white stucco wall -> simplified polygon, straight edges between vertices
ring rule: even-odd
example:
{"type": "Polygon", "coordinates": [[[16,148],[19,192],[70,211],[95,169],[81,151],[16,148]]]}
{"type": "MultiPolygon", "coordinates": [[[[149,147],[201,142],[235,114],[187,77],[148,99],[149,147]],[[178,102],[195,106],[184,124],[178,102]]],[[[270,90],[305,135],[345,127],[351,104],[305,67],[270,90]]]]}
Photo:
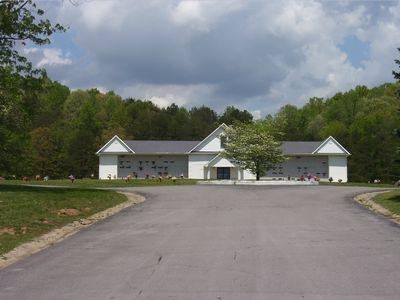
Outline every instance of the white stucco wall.
{"type": "Polygon", "coordinates": [[[129,151],[122,145],[118,139],[114,139],[107,147],[102,150],[103,153],[128,153],[129,151]]]}
{"type": "Polygon", "coordinates": [[[238,170],[238,179],[241,180],[251,180],[256,179],[256,176],[254,174],[247,170],[239,169],[238,170]]]}
{"type": "Polygon", "coordinates": [[[325,145],[324,145],[318,150],[318,154],[342,154],[346,153],[331,139],[327,141],[325,145]]]}
{"type": "Polygon", "coordinates": [[[109,174],[111,175],[111,179],[118,176],[118,155],[113,155],[101,154],[99,157],[99,179],[108,179],[109,174]]]}
{"type": "Polygon", "coordinates": [[[188,177],[194,179],[206,179],[205,176],[204,167],[218,154],[190,154],[188,158],[188,177]]]}
{"type": "Polygon", "coordinates": [[[145,178],[146,175],[158,177],[160,172],[162,176],[167,175],[179,177],[183,174],[186,179],[188,175],[188,155],[119,155],[118,160],[118,177],[120,178],[125,177],[129,175],[133,175],[134,171],[138,176],[140,178],[145,178]]]}
{"type": "Polygon", "coordinates": [[[219,129],[215,131],[212,135],[208,137],[197,147],[195,149],[196,152],[219,152],[223,149],[221,149],[221,144],[220,135],[223,134],[224,130],[223,128],[219,128],[219,129]]]}
{"type": "Polygon", "coordinates": [[[269,170],[264,178],[286,178],[289,176],[298,178],[303,175],[304,176],[310,175],[317,176],[322,179],[329,179],[328,156],[296,156],[294,157],[289,157],[288,160],[275,166],[275,169],[269,170]]]}
{"type": "Polygon", "coordinates": [[[329,156],[329,177],[332,177],[333,181],[337,182],[340,178],[343,182],[348,182],[347,171],[347,157],[345,156],[331,156],[333,155],[329,156]]]}

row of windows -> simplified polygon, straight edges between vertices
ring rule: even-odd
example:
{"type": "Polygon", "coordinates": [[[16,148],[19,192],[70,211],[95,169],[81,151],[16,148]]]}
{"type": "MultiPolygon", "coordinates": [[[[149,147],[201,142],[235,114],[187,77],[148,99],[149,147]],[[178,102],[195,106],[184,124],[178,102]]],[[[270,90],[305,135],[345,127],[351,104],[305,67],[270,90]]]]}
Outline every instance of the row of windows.
{"type": "MultiPolygon", "coordinates": [[[[141,165],[143,164],[143,162],[147,165],[151,162],[149,161],[138,161],[140,166],[141,165]]],[[[121,160],[119,161],[120,165],[124,164],[124,162],[129,163],[131,163],[131,161],[123,161],[121,160]]],[[[175,163],[175,161],[165,161],[162,163],[166,164],[170,163],[171,164],[175,163]]],[[[151,161],[152,165],[155,165],[156,161],[151,161]]]]}
{"type": "MultiPolygon", "coordinates": [[[[150,168],[155,170],[157,169],[166,170],[164,171],[168,170],[168,167],[158,167],[154,166],[150,168]]],[[[119,168],[122,169],[131,169],[132,167],[133,166],[128,166],[130,165],[126,166],[120,165],[119,168]]],[[[143,167],[139,166],[138,169],[139,171],[143,171],[143,167]]]]}

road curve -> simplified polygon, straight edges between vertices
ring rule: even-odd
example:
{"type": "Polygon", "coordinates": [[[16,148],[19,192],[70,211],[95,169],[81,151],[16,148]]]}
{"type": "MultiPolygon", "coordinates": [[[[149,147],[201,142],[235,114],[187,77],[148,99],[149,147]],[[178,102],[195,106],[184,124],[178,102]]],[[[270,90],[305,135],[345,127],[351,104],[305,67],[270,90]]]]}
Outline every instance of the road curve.
{"type": "Polygon", "coordinates": [[[373,214],[352,200],[352,195],[369,189],[362,188],[316,186],[308,187],[236,187],[214,186],[180,186],[173,187],[131,188],[147,197],[147,201],[100,222],[53,246],[0,271],[0,299],[227,299],[400,299],[400,227],[382,217],[373,214]]]}

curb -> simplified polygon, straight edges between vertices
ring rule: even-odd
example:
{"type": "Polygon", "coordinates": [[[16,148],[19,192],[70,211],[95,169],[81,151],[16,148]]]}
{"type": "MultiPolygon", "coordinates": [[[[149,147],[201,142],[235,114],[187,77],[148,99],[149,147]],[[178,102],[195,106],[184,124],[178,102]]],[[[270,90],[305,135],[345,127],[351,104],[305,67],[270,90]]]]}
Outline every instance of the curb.
{"type": "Polygon", "coordinates": [[[373,199],[376,195],[384,193],[390,192],[393,190],[386,190],[382,191],[377,191],[373,192],[365,193],[358,195],[353,198],[354,200],[375,213],[382,215],[388,218],[395,223],[399,225],[400,225],[400,215],[396,214],[393,213],[379,204],[374,201],[373,200],[373,199]]]}
{"type": "Polygon", "coordinates": [[[128,200],[115,206],[94,214],[84,219],[77,220],[62,227],[53,230],[28,242],[22,244],[10,251],[0,257],[0,270],[22,259],[49,247],[50,246],[61,241],[85,228],[86,228],[119,212],[124,209],[143,202],[145,198],[137,194],[130,192],[124,192],[118,191],[118,193],[124,194],[128,199],[128,200]]]}

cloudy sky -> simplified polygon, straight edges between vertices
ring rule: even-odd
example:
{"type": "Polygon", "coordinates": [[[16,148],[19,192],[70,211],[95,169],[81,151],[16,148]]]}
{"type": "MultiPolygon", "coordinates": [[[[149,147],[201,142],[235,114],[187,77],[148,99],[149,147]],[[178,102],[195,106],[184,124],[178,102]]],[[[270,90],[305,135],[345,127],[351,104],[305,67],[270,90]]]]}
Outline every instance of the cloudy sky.
{"type": "Polygon", "coordinates": [[[96,87],[103,91],[113,90],[124,97],[148,98],[162,107],[174,102],[187,107],[204,104],[220,111],[227,105],[234,105],[252,112],[256,117],[275,112],[281,106],[288,103],[302,105],[311,96],[325,97],[361,84],[371,86],[393,81],[391,72],[395,67],[393,60],[398,56],[396,48],[400,46],[400,2],[315,1],[199,0],[178,1],[156,0],[55,0],[38,2],[47,10],[50,17],[69,27],[69,32],[57,35],[51,45],[41,48],[30,47],[25,50],[36,64],[47,69],[51,77],[75,89],[96,87]]]}

